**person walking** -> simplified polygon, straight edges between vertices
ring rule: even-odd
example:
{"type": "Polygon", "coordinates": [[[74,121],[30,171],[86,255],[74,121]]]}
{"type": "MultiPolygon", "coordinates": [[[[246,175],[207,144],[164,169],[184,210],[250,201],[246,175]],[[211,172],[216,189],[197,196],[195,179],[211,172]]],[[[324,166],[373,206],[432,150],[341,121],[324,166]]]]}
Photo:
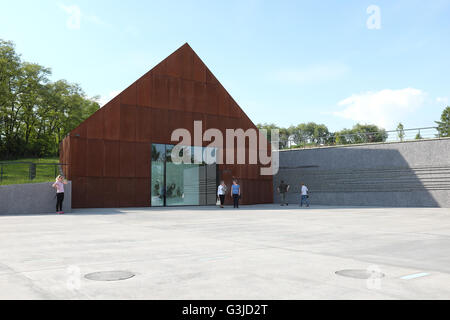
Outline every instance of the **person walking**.
{"type": "Polygon", "coordinates": [[[304,202],[306,205],[306,207],[309,207],[309,190],[305,185],[303,182],[301,185],[301,198],[300,207],[302,207],[304,202]]]}
{"type": "Polygon", "coordinates": [[[277,189],[280,195],[280,205],[282,206],[287,205],[288,207],[288,204],[286,200],[286,194],[289,190],[290,186],[287,184],[282,180],[281,181],[281,182],[277,189]]]}
{"type": "Polygon", "coordinates": [[[57,194],[56,195],[57,200],[56,205],[56,213],[59,214],[64,214],[62,207],[63,207],[64,195],[64,185],[68,184],[67,180],[65,180],[63,176],[59,175],[56,179],[56,182],[51,186],[56,189],[57,194]]]}
{"type": "Polygon", "coordinates": [[[241,190],[240,186],[237,181],[238,180],[233,180],[233,184],[231,190],[231,197],[233,198],[234,208],[239,208],[239,200],[241,196],[241,190]]]}
{"type": "Polygon", "coordinates": [[[222,179],[220,186],[219,184],[217,195],[220,200],[220,207],[223,208],[224,208],[225,195],[226,195],[227,188],[224,181],[222,179]]]}

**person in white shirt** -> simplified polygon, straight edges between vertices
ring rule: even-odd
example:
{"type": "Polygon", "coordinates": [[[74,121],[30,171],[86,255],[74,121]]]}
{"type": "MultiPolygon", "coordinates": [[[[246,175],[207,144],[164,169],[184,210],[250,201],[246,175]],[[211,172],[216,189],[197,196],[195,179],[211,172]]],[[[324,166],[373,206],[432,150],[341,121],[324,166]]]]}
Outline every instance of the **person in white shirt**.
{"type": "Polygon", "coordinates": [[[309,191],[307,187],[306,187],[304,183],[302,183],[301,186],[301,198],[300,207],[302,207],[304,202],[306,205],[306,207],[309,207],[309,197],[308,193],[309,191]]]}
{"type": "Polygon", "coordinates": [[[219,197],[221,206],[219,207],[224,208],[225,195],[226,195],[227,188],[224,181],[221,181],[221,183],[218,188],[217,196],[219,197]]]}

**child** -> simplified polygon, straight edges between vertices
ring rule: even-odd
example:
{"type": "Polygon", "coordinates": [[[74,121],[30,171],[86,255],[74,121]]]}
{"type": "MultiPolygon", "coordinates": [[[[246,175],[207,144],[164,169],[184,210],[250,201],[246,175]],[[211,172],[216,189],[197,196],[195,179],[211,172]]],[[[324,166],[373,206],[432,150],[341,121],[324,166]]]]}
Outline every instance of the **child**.
{"type": "Polygon", "coordinates": [[[62,208],[64,197],[64,185],[68,183],[67,180],[64,179],[63,176],[59,175],[56,179],[56,182],[51,186],[56,189],[57,194],[56,213],[59,214],[64,214],[63,210],[62,212],[62,208]]]}

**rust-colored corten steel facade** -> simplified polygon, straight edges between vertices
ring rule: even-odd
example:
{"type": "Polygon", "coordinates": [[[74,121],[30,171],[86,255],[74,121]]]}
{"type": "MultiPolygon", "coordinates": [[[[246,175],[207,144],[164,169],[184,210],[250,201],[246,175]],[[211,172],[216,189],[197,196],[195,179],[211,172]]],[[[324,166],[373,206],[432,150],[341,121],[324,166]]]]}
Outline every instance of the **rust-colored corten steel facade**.
{"type": "MultiPolygon", "coordinates": [[[[69,165],[65,173],[68,179],[72,180],[73,187],[72,204],[74,208],[115,207],[151,207],[151,154],[152,144],[178,144],[170,140],[173,130],[180,128],[188,129],[193,134],[194,121],[202,121],[204,131],[210,128],[220,129],[224,136],[226,129],[243,129],[256,128],[255,126],[188,44],[185,44],[82,123],[65,138],[61,145],[60,161],[69,165]]],[[[232,177],[238,178],[242,188],[242,204],[273,203],[272,176],[260,176],[261,165],[230,165],[224,164],[218,166],[218,176],[230,186],[232,177]]],[[[232,202],[227,195],[227,204],[232,202]]],[[[207,146],[210,142],[204,142],[202,146],[207,146]]]]}

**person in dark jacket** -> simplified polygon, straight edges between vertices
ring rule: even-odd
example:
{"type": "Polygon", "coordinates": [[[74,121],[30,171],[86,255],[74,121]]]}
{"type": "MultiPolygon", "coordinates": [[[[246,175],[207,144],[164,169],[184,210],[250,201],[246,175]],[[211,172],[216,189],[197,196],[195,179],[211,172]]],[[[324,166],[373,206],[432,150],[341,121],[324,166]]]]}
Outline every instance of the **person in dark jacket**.
{"type": "Polygon", "coordinates": [[[289,205],[286,200],[286,194],[289,190],[290,186],[287,184],[282,180],[280,184],[277,189],[280,195],[280,205],[282,206],[287,205],[287,206],[289,205]]]}

